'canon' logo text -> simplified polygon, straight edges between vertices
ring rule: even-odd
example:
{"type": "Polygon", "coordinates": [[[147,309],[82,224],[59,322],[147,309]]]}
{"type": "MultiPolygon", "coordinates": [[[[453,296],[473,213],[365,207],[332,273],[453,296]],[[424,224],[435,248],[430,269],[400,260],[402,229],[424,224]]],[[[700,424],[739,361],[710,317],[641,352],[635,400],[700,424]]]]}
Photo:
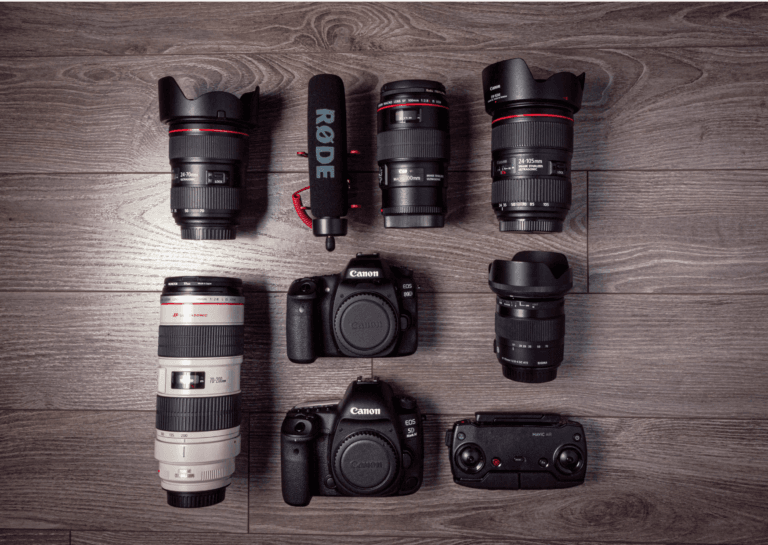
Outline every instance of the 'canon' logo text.
{"type": "Polygon", "coordinates": [[[351,277],[378,277],[379,275],[379,271],[366,271],[354,270],[350,270],[349,275],[351,277]]]}
{"type": "Polygon", "coordinates": [[[351,414],[370,415],[377,415],[381,414],[381,410],[378,408],[369,409],[367,408],[361,408],[353,407],[349,410],[351,414]]]}
{"type": "Polygon", "coordinates": [[[374,321],[376,322],[352,322],[350,326],[354,330],[377,329],[383,327],[382,322],[374,321]]]}
{"type": "Polygon", "coordinates": [[[353,469],[365,469],[382,468],[383,466],[382,462],[362,462],[354,461],[350,464],[353,469]]]}

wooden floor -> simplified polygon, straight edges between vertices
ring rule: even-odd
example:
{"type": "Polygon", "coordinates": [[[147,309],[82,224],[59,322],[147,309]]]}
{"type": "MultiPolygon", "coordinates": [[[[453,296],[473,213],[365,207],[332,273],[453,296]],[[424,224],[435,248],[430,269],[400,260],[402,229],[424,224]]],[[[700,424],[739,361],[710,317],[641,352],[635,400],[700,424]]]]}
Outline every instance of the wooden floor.
{"type": "Polygon", "coordinates": [[[0,369],[0,544],[351,543],[731,543],[768,544],[768,4],[357,4],[0,4],[0,369]],[[199,274],[240,276],[246,283],[246,355],[243,369],[244,445],[225,503],[198,511],[167,507],[153,456],[155,377],[159,294],[164,276],[199,274]],[[341,394],[352,378],[374,373],[417,399],[427,414],[425,486],[412,497],[376,499],[316,498],[304,509],[284,505],[280,492],[278,426],[286,409],[299,402],[341,394]],[[587,73],[583,109],[576,115],[573,206],[562,235],[500,234],[490,205],[490,118],[484,113],[480,73],[491,62],[518,56],[527,60],[538,77],[562,70],[587,73]],[[251,142],[248,200],[237,241],[183,242],[170,214],[167,129],[158,119],[157,79],[172,74],[190,96],[217,89],[240,94],[260,84],[263,99],[258,130],[251,142]],[[285,290],[293,278],[339,272],[351,256],[362,250],[381,251],[386,258],[414,269],[420,287],[420,348],[413,357],[394,359],[322,359],[308,367],[291,364],[284,353],[285,290]],[[452,156],[447,224],[442,230],[383,230],[376,182],[374,109],[382,83],[403,78],[437,79],[446,85],[451,106],[452,156]],[[584,423],[591,454],[586,484],[569,490],[485,492],[453,485],[442,434],[455,419],[492,409],[562,412],[584,423]],[[556,382],[528,386],[504,380],[492,351],[494,296],[487,287],[486,264],[524,249],[563,251],[574,268],[574,290],[567,297],[566,358],[556,382]],[[310,76],[324,72],[339,74],[346,83],[350,146],[363,152],[353,163],[351,231],[329,255],[296,216],[289,196],[307,183],[306,162],[295,154],[306,147],[306,88],[310,76]]]}

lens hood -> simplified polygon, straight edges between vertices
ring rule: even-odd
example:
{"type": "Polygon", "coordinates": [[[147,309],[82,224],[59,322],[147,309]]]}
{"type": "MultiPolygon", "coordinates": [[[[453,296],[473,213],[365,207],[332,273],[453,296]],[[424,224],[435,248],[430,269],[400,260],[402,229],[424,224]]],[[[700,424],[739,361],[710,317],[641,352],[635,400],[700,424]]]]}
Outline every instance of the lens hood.
{"type": "Polygon", "coordinates": [[[256,123],[259,103],[259,86],[254,91],[244,94],[239,98],[228,92],[217,91],[206,93],[194,99],[188,100],[173,77],[169,76],[158,80],[160,119],[165,123],[203,121],[221,123],[232,123],[254,127],[256,123]]]}
{"type": "Polygon", "coordinates": [[[562,297],[573,287],[572,273],[565,255],[553,252],[525,251],[516,254],[511,261],[505,260],[495,260],[489,267],[489,285],[492,291],[502,297],[523,297],[527,298],[562,297]]]}
{"type": "Polygon", "coordinates": [[[437,93],[443,95],[447,94],[444,85],[439,82],[430,80],[400,80],[387,83],[381,87],[381,100],[393,94],[406,93],[437,93]]]}
{"type": "Polygon", "coordinates": [[[503,61],[487,66],[482,73],[484,95],[486,112],[491,115],[501,107],[534,105],[541,106],[543,102],[563,107],[575,114],[581,107],[583,91],[585,82],[585,73],[577,76],[569,72],[559,72],[544,80],[535,79],[525,61],[521,57],[503,61]]]}

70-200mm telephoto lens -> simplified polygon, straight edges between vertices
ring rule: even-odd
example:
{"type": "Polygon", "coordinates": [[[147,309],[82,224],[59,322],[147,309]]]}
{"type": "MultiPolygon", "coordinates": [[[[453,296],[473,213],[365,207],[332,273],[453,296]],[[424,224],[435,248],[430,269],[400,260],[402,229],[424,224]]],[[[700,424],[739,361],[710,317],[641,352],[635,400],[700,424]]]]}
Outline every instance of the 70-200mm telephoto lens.
{"type": "Polygon", "coordinates": [[[240,452],[240,371],[243,360],[244,302],[241,279],[191,276],[166,278],[161,300],[161,319],[158,350],[159,357],[155,457],[159,462],[159,474],[162,488],[166,490],[168,504],[175,507],[190,508],[211,506],[224,500],[226,488],[235,469],[235,458],[240,452]]]}

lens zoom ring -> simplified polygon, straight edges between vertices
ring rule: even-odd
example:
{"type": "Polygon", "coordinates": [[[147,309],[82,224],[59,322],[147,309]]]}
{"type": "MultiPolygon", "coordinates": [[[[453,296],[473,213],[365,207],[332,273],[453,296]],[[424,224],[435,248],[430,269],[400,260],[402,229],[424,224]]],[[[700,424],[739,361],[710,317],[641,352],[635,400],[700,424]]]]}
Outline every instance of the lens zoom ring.
{"type": "Polygon", "coordinates": [[[496,314],[495,319],[495,324],[496,334],[501,337],[512,340],[523,341],[551,341],[563,339],[565,335],[565,316],[559,316],[545,320],[533,319],[519,319],[510,317],[506,317],[496,314]]]}
{"type": "Polygon", "coordinates": [[[211,135],[199,134],[197,135],[186,135],[170,136],[169,141],[169,156],[170,160],[181,158],[190,158],[195,157],[213,159],[245,161],[248,156],[248,139],[226,135],[211,135]]]}
{"type": "Polygon", "coordinates": [[[395,130],[383,132],[377,135],[377,161],[381,161],[401,158],[414,159],[437,159],[449,161],[450,155],[450,140],[447,133],[436,129],[409,129],[405,130],[395,130]]]}
{"type": "Polygon", "coordinates": [[[445,213],[444,209],[440,207],[426,206],[399,206],[395,207],[383,208],[383,214],[441,214],[445,213]]]}
{"type": "Polygon", "coordinates": [[[197,432],[210,431],[233,428],[240,425],[241,393],[227,396],[211,397],[175,397],[157,396],[156,419],[156,428],[161,431],[178,432],[197,432]]]}
{"type": "Polygon", "coordinates": [[[543,121],[526,121],[503,124],[492,128],[492,151],[513,148],[556,148],[565,149],[569,151],[573,150],[573,125],[543,121]]]}
{"type": "Polygon", "coordinates": [[[164,326],[160,325],[159,334],[158,356],[163,357],[223,357],[243,355],[244,351],[244,325],[222,326],[164,326]]]}
{"type": "Polygon", "coordinates": [[[551,177],[542,177],[538,178],[521,178],[497,180],[492,183],[492,203],[528,202],[543,203],[565,203],[570,205],[571,201],[572,186],[571,182],[563,178],[551,177]]]}
{"type": "Polygon", "coordinates": [[[200,186],[178,186],[171,189],[171,209],[196,209],[219,210],[240,210],[241,188],[234,187],[200,186]]]}

